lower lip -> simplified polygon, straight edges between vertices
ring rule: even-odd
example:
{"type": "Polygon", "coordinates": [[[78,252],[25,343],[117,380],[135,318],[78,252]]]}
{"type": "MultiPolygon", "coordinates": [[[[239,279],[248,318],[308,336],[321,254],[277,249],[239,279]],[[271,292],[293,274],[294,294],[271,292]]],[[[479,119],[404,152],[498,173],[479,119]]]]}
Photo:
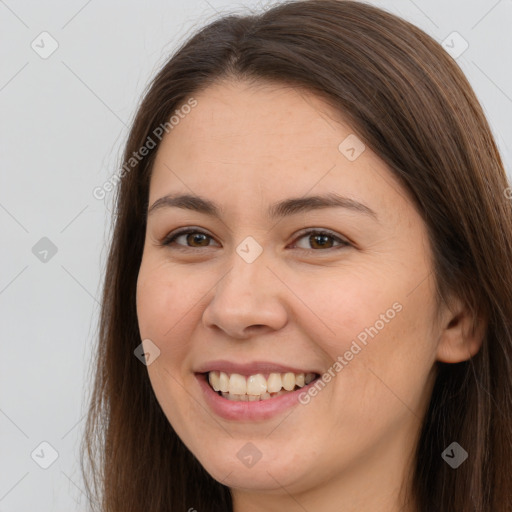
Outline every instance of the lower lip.
{"type": "Polygon", "coordinates": [[[265,400],[253,401],[232,401],[221,396],[207,383],[207,374],[195,374],[206,401],[212,410],[219,416],[227,420],[250,421],[266,420],[295,405],[300,404],[298,399],[300,394],[308,391],[308,389],[316,383],[319,377],[300,389],[286,393],[282,395],[265,400]]]}

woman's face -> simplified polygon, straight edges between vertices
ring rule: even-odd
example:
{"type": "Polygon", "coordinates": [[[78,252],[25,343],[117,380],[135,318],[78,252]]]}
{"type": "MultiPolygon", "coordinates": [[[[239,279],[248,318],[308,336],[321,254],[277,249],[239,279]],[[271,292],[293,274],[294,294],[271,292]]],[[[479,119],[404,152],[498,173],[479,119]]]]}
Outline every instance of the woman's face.
{"type": "Polygon", "coordinates": [[[141,336],[151,357],[147,368],[154,392],[169,422],[192,453],[215,479],[234,489],[299,496],[329,484],[338,490],[364,487],[393,489],[402,480],[406,459],[410,456],[431,390],[439,329],[435,324],[434,279],[426,226],[403,190],[384,163],[358,140],[349,127],[334,119],[331,109],[315,95],[284,86],[223,82],[194,96],[198,105],[181,111],[180,120],[161,141],[151,178],[148,208],[165,196],[194,195],[216,204],[219,216],[195,209],[193,201],[181,201],[180,206],[161,203],[148,214],[145,244],[137,287],[137,311],[141,336]],[[326,376],[298,391],[261,401],[257,391],[280,382],[303,384],[300,374],[295,381],[284,374],[303,372],[326,376]],[[221,383],[240,395],[249,375],[251,400],[233,401],[214,392],[199,373],[223,368],[227,377],[219,376],[221,383]],[[192,234],[182,234],[167,246],[160,243],[183,227],[192,229],[192,234]],[[307,198],[337,196],[340,206],[324,206],[321,200],[307,198]],[[219,360],[248,367],[219,366],[219,360]],[[250,366],[254,362],[266,362],[268,366],[250,366]]]}

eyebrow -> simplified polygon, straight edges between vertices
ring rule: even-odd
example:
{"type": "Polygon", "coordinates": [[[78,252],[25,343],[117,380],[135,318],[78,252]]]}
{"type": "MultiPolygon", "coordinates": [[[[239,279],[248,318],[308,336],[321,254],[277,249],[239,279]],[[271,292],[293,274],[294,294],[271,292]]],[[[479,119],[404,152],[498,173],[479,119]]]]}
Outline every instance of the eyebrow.
{"type": "MultiPolygon", "coordinates": [[[[327,194],[286,199],[273,204],[269,208],[268,215],[270,219],[275,219],[319,209],[337,207],[346,209],[372,217],[378,221],[377,213],[364,204],[349,198],[341,196],[335,193],[327,193],[327,194]]],[[[154,202],[148,210],[148,216],[154,212],[163,208],[169,208],[174,207],[194,211],[218,218],[222,217],[222,208],[210,200],[197,195],[189,194],[170,194],[160,198],[154,202]]]]}

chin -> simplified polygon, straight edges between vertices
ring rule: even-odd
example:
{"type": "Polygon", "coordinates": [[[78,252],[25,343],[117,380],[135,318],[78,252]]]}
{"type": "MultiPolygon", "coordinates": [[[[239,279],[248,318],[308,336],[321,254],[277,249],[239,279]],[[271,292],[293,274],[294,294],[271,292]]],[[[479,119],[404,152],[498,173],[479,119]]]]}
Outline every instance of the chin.
{"type": "Polygon", "coordinates": [[[288,487],[294,479],[284,467],[275,467],[262,464],[258,467],[248,468],[241,469],[239,466],[231,467],[224,465],[214,467],[213,472],[207,471],[216,481],[231,488],[258,491],[282,491],[282,487],[288,487]]]}
{"type": "MultiPolygon", "coordinates": [[[[304,462],[297,463],[291,456],[288,460],[285,452],[282,457],[274,450],[273,454],[275,458],[271,460],[265,460],[264,456],[255,462],[247,459],[247,463],[243,463],[245,453],[243,449],[247,442],[236,442],[237,448],[233,452],[233,457],[226,456],[227,449],[214,454],[208,453],[208,461],[203,457],[196,457],[210,476],[220,483],[232,488],[251,489],[261,491],[282,490],[282,486],[290,486],[305,478],[308,472],[304,462]],[[241,451],[240,460],[236,454],[241,451]]],[[[246,448],[246,452],[251,451],[246,448]]]]}

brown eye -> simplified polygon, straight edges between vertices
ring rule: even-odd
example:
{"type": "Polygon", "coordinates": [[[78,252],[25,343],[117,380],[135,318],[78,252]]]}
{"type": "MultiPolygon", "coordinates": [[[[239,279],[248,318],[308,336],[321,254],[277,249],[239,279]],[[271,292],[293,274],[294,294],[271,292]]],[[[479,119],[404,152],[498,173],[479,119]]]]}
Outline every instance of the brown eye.
{"type": "Polygon", "coordinates": [[[350,245],[348,242],[336,236],[329,232],[325,231],[320,231],[310,230],[302,235],[298,240],[302,239],[307,237],[307,240],[311,247],[302,248],[306,250],[330,249],[334,249],[337,247],[333,247],[331,240],[339,242],[341,247],[350,245]]]}
{"type": "Polygon", "coordinates": [[[174,243],[179,237],[184,237],[185,244],[177,244],[186,248],[192,248],[209,247],[209,240],[213,238],[205,233],[201,231],[194,229],[186,229],[173,234],[169,235],[162,241],[161,245],[168,246],[174,243]]]}
{"type": "MultiPolygon", "coordinates": [[[[214,240],[211,236],[199,230],[191,228],[187,228],[167,236],[161,243],[162,246],[170,246],[174,244],[183,249],[197,249],[210,246],[210,240],[214,240]],[[174,243],[183,236],[185,243],[174,243]]],[[[315,230],[311,230],[302,234],[297,240],[306,239],[310,247],[298,247],[309,251],[317,251],[323,249],[335,249],[351,245],[350,243],[327,231],[315,230]],[[338,247],[332,244],[338,242],[338,247]]]]}
{"type": "Polygon", "coordinates": [[[314,234],[316,235],[310,235],[309,238],[309,242],[313,244],[313,249],[320,248],[324,248],[326,247],[331,248],[333,237],[326,235],[314,234]],[[331,239],[331,243],[329,243],[329,239],[331,239]],[[318,247],[314,247],[314,245],[318,245],[318,247]]]}
{"type": "Polygon", "coordinates": [[[202,233],[189,233],[184,235],[186,237],[187,243],[189,243],[193,244],[198,243],[200,247],[201,246],[207,246],[209,245],[208,236],[202,233]]]}

